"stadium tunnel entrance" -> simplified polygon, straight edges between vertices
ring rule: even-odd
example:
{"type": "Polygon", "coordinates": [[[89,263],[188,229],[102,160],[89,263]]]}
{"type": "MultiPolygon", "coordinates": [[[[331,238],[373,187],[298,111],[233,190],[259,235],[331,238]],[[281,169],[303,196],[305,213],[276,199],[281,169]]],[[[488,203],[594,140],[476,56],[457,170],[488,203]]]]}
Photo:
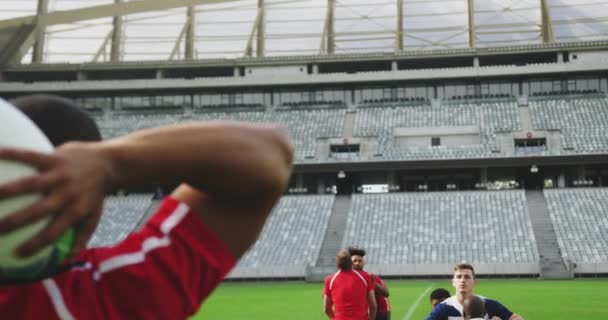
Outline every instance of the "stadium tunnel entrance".
{"type": "Polygon", "coordinates": [[[337,194],[351,194],[356,192],[359,185],[360,187],[360,177],[359,173],[354,172],[350,172],[340,171],[337,175],[336,184],[337,194]]]}
{"type": "Polygon", "coordinates": [[[521,188],[531,190],[540,190],[544,188],[544,173],[542,168],[535,165],[523,167],[517,169],[516,178],[521,187],[521,188]]]}

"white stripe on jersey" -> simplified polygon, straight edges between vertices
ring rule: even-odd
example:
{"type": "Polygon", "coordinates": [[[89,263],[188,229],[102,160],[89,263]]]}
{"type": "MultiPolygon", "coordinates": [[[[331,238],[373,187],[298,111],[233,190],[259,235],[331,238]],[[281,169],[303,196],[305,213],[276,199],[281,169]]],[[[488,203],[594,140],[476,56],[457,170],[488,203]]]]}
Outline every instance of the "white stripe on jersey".
{"type": "Polygon", "coordinates": [[[357,271],[353,269],[352,271],[356,273],[363,282],[366,288],[367,288],[368,284],[364,277],[357,271]]]}
{"type": "Polygon", "coordinates": [[[331,280],[329,285],[329,289],[330,291],[333,285],[334,280],[336,279],[340,272],[340,270],[338,270],[334,275],[331,280]]]}
{"type": "Polygon", "coordinates": [[[147,239],[142,243],[141,250],[137,252],[118,255],[114,257],[104,260],[99,263],[98,270],[94,271],[93,276],[94,280],[99,281],[103,274],[123,267],[144,262],[146,257],[146,254],[155,249],[169,246],[171,244],[171,240],[167,235],[162,238],[152,237],[147,239]]]}
{"type": "Polygon", "coordinates": [[[180,203],[174,210],[162,223],[160,227],[161,231],[165,236],[161,238],[155,237],[151,237],[143,241],[140,251],[129,253],[121,254],[102,261],[99,263],[98,270],[93,272],[93,278],[98,281],[103,274],[123,267],[144,262],[146,257],[146,254],[153,250],[160,248],[169,246],[171,242],[170,238],[167,236],[172,230],[176,226],[185,218],[190,208],[184,203],[180,203]]]}
{"type": "Polygon", "coordinates": [[[181,222],[188,212],[189,208],[186,204],[180,203],[175,209],[170,215],[170,216],[165,219],[161,225],[161,230],[165,235],[169,234],[174,227],[181,222]]]}
{"type": "Polygon", "coordinates": [[[51,300],[53,306],[58,316],[61,320],[73,320],[75,319],[68,309],[66,305],[62,295],[56,283],[53,279],[46,279],[42,281],[42,284],[46,290],[51,300]]]}

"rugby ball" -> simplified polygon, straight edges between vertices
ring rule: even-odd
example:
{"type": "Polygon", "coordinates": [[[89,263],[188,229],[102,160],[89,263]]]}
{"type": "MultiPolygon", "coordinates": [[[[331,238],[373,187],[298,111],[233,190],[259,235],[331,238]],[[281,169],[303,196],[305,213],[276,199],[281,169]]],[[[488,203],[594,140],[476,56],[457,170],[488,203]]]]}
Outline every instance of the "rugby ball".
{"type": "MultiPolygon", "coordinates": [[[[68,231],[55,245],[51,245],[43,249],[32,256],[25,258],[18,257],[13,253],[17,247],[40,232],[49,222],[50,216],[6,234],[0,234],[0,279],[22,279],[35,278],[58,264],[68,253],[74,238],[73,228],[68,231]]],[[[43,152],[51,152],[53,147],[49,140],[32,121],[15,107],[0,98],[0,148],[17,148],[43,152]]],[[[2,184],[38,173],[36,169],[25,164],[0,159],[0,184],[2,184]]],[[[0,219],[6,217],[17,210],[28,206],[41,198],[41,194],[27,194],[0,200],[0,219]]]]}

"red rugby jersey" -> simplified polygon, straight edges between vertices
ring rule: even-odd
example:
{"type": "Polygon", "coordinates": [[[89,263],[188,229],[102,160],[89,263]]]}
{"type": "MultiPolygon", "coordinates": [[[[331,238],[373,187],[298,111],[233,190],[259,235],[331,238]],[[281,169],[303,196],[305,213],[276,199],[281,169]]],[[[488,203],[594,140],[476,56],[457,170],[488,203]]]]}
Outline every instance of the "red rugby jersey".
{"type": "Polygon", "coordinates": [[[366,272],[359,272],[351,269],[347,271],[339,270],[325,279],[324,290],[324,295],[328,296],[333,301],[334,320],[368,320],[368,310],[369,308],[367,299],[369,292],[374,290],[374,283],[366,272]]]}
{"type": "Polygon", "coordinates": [[[185,204],[171,198],[165,198],[160,207],[141,230],[133,233],[114,247],[86,249],[75,260],[81,264],[44,280],[25,284],[0,287],[0,314],[2,319],[185,319],[198,311],[202,302],[219,284],[237,261],[225,244],[216,234],[203,224],[202,220],[185,204]]]}

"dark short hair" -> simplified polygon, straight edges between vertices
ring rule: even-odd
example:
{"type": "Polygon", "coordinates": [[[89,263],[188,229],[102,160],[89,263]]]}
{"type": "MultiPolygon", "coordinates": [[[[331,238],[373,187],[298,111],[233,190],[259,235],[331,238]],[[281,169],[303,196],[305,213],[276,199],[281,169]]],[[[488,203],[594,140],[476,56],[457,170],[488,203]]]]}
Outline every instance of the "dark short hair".
{"type": "Polygon", "coordinates": [[[81,108],[76,105],[73,101],[56,95],[40,94],[22,96],[11,100],[10,103],[19,109],[34,122],[49,139],[55,147],[70,141],[97,141],[101,140],[101,135],[97,126],[93,119],[81,108]]]}
{"type": "Polygon", "coordinates": [[[348,270],[352,269],[352,265],[351,256],[348,250],[349,249],[342,249],[337,253],[336,258],[336,263],[339,269],[344,270],[348,270]]]}
{"type": "Polygon", "coordinates": [[[363,257],[367,254],[366,253],[365,249],[356,247],[348,247],[347,249],[349,252],[351,256],[356,255],[363,257]]]}
{"type": "Polygon", "coordinates": [[[455,264],[454,271],[455,272],[459,270],[468,269],[466,270],[471,270],[473,277],[475,277],[475,272],[473,266],[470,264],[465,263],[461,263],[456,265],[455,264]]]}
{"type": "Polygon", "coordinates": [[[449,291],[443,288],[438,288],[431,292],[430,297],[430,301],[435,300],[435,299],[438,300],[442,301],[448,298],[450,298],[451,295],[449,291]]]}

